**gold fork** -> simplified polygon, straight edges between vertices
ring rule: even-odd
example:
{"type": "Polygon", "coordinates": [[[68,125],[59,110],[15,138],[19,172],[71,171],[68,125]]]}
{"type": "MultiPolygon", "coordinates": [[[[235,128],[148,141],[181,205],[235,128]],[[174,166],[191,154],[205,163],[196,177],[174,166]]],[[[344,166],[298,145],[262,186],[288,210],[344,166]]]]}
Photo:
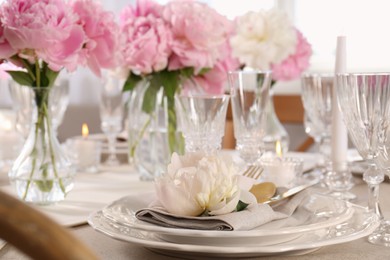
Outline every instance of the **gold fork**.
{"type": "Polygon", "coordinates": [[[254,165],[250,165],[243,173],[242,175],[250,178],[257,179],[260,177],[264,169],[260,166],[254,165]]]}

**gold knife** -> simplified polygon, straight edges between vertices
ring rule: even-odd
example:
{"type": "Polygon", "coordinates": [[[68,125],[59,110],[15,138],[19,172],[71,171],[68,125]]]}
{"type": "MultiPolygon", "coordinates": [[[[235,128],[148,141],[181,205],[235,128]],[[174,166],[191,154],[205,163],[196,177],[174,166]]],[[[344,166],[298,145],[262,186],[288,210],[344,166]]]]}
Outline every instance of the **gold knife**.
{"type": "Polygon", "coordinates": [[[307,183],[294,187],[282,193],[275,196],[264,202],[262,203],[267,204],[277,202],[296,194],[318,183],[320,181],[317,179],[313,180],[312,180],[307,183]]]}

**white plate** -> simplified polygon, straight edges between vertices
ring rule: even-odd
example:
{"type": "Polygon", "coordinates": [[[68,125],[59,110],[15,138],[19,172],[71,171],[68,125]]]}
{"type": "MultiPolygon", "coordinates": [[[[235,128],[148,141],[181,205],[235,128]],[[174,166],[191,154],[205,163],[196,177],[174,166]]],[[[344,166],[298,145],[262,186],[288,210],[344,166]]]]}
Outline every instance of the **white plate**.
{"type": "Polygon", "coordinates": [[[144,231],[149,231],[159,235],[163,240],[178,243],[185,243],[201,245],[206,245],[225,246],[241,244],[250,245],[267,245],[285,242],[299,237],[302,233],[328,227],[348,220],[353,214],[354,208],[344,201],[335,199],[335,198],[315,193],[303,201],[291,217],[270,222],[255,229],[247,231],[242,231],[226,232],[206,230],[182,229],[164,227],[138,220],[135,216],[137,210],[147,207],[153,199],[153,193],[140,194],[136,197],[132,196],[126,197],[114,202],[106,207],[102,210],[104,216],[111,221],[127,227],[144,231]]]}
{"type": "MultiPolygon", "coordinates": [[[[264,246],[250,246],[241,244],[237,245],[224,246],[206,245],[182,244],[168,242],[161,239],[157,234],[153,232],[136,229],[116,223],[106,218],[101,211],[96,212],[89,216],[88,222],[94,229],[113,238],[145,247],[165,254],[169,254],[186,257],[202,256],[213,257],[249,257],[286,254],[301,254],[309,252],[320,247],[348,242],[368,235],[374,231],[378,226],[380,222],[378,216],[373,213],[367,211],[363,208],[358,206],[352,205],[356,213],[348,221],[329,227],[315,230],[311,232],[307,232],[303,234],[298,238],[289,242],[274,245],[264,246]]],[[[217,231],[225,234],[237,232],[235,231],[217,231]]]]}

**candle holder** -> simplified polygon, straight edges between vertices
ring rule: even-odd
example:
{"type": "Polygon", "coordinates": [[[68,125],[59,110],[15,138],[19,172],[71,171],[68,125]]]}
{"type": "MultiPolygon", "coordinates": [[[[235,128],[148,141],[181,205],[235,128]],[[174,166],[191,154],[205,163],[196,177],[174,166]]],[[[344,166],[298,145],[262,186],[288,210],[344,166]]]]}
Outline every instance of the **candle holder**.
{"type": "Polygon", "coordinates": [[[285,157],[273,156],[271,157],[266,157],[262,158],[260,162],[264,169],[263,175],[262,176],[262,180],[269,182],[273,182],[277,187],[285,187],[289,188],[297,185],[302,176],[303,160],[298,158],[290,157],[285,157]]]}
{"type": "Polygon", "coordinates": [[[94,173],[98,171],[98,167],[100,163],[101,153],[101,146],[102,146],[101,142],[93,140],[81,138],[74,138],[66,140],[66,150],[71,160],[72,164],[74,164],[78,172],[85,172],[94,173]]]}

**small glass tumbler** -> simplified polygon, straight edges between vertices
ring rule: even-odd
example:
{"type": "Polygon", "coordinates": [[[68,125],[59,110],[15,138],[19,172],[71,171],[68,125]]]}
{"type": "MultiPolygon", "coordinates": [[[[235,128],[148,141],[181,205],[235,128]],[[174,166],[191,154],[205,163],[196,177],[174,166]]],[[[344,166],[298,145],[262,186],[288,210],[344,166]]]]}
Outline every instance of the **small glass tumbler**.
{"type": "Polygon", "coordinates": [[[208,154],[213,153],[221,149],[222,139],[224,135],[226,116],[229,99],[229,95],[205,95],[180,95],[176,97],[176,110],[178,114],[179,124],[179,130],[181,130],[185,139],[185,144],[186,152],[195,152],[200,151],[208,153],[208,154]]]}
{"type": "Polygon", "coordinates": [[[65,144],[67,152],[72,162],[75,166],[78,172],[84,172],[93,173],[97,172],[100,164],[101,154],[101,149],[102,145],[101,142],[93,140],[78,138],[74,138],[72,139],[68,139],[65,144]]]}
{"type": "Polygon", "coordinates": [[[236,148],[239,152],[241,157],[247,165],[252,165],[257,164],[264,151],[263,142],[266,126],[266,110],[268,103],[270,100],[269,92],[271,81],[271,71],[236,71],[232,72],[229,72],[228,76],[230,88],[231,100],[233,116],[234,131],[234,135],[236,139],[236,148]]]}
{"type": "Polygon", "coordinates": [[[272,182],[278,187],[283,187],[290,188],[294,186],[299,184],[302,178],[303,160],[298,158],[290,157],[283,157],[273,156],[271,157],[265,157],[261,159],[261,164],[264,169],[264,172],[262,176],[262,181],[272,182]]]}

